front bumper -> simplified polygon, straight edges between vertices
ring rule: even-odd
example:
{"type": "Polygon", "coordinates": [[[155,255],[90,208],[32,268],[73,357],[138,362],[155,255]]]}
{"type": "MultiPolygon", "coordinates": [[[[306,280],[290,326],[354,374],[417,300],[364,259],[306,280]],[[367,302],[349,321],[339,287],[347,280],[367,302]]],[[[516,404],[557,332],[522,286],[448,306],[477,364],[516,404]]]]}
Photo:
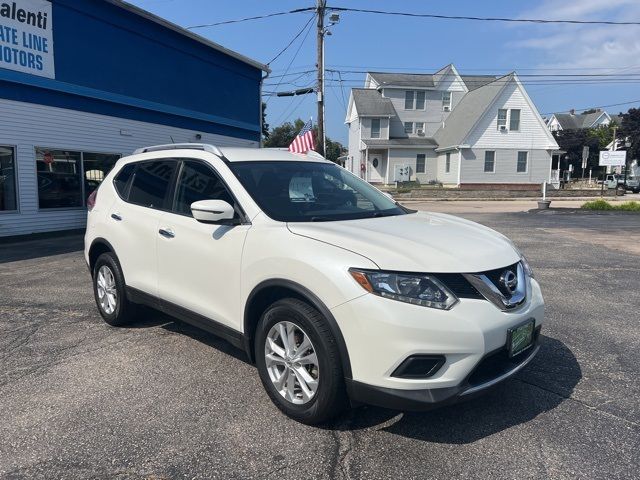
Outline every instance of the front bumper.
{"type": "MultiPolygon", "coordinates": [[[[498,368],[492,372],[486,371],[474,378],[479,369],[474,370],[471,375],[459,385],[454,387],[408,390],[394,389],[374,386],[348,379],[346,384],[350,400],[354,405],[365,404],[404,411],[424,411],[473,398],[517,373],[529,363],[539,351],[539,337],[540,327],[536,331],[536,341],[533,346],[523,353],[510,364],[505,362],[502,369],[498,368]]],[[[490,361],[493,356],[502,356],[507,350],[503,348],[486,356],[485,360],[490,361]]],[[[477,365],[482,366],[483,360],[477,365]]]]}
{"type": "Polygon", "coordinates": [[[344,337],[351,365],[352,377],[346,381],[353,403],[364,403],[411,410],[429,408],[434,405],[460,400],[471,396],[509,377],[528,364],[538,351],[537,343],[510,362],[505,362],[499,371],[489,372],[481,379],[478,371],[491,358],[504,352],[507,344],[507,331],[529,319],[535,319],[536,343],[544,317],[544,303],[538,283],[531,278],[526,301],[514,310],[502,311],[486,300],[462,298],[449,312],[404,303],[371,295],[365,295],[333,308],[332,312],[344,337]],[[397,367],[408,357],[414,355],[442,355],[447,359],[439,370],[427,378],[400,378],[393,375],[397,367]]]}

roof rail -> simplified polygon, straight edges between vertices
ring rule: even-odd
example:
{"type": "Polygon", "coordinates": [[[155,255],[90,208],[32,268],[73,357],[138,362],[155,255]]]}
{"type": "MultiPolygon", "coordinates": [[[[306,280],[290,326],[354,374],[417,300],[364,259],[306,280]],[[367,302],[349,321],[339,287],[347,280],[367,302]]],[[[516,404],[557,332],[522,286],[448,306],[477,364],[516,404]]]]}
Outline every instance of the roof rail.
{"type": "Polygon", "coordinates": [[[176,143],[172,144],[158,145],[139,148],[134,151],[134,154],[138,154],[159,151],[165,150],[186,149],[202,150],[216,155],[222,158],[224,155],[220,149],[215,145],[199,143],[176,143]]]}

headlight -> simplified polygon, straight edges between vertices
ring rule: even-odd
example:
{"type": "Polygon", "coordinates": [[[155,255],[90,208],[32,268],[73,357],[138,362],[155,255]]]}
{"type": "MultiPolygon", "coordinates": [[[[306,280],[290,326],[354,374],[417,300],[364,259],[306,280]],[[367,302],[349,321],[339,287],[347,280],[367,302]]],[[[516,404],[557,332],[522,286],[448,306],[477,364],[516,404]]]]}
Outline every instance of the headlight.
{"type": "Polygon", "coordinates": [[[368,292],[387,298],[416,305],[447,310],[457,303],[458,299],[447,287],[433,276],[425,274],[407,274],[353,269],[348,270],[353,278],[368,292]]]}
{"type": "Polygon", "coordinates": [[[532,278],[534,277],[533,271],[528,261],[524,255],[520,253],[520,258],[524,271],[526,275],[532,278]]]}

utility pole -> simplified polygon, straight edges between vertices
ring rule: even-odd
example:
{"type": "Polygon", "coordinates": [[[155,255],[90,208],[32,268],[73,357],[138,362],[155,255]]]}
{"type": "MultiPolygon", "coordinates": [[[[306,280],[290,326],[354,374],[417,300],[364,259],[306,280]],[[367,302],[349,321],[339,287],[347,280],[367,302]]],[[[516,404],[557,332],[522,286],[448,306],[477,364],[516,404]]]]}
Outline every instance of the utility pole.
{"type": "Polygon", "coordinates": [[[324,104],[324,76],[325,72],[324,61],[324,38],[325,34],[324,25],[324,21],[326,6],[326,0],[317,0],[317,6],[316,10],[317,14],[317,105],[318,109],[317,113],[318,133],[318,153],[325,157],[326,138],[325,138],[324,104]]]}

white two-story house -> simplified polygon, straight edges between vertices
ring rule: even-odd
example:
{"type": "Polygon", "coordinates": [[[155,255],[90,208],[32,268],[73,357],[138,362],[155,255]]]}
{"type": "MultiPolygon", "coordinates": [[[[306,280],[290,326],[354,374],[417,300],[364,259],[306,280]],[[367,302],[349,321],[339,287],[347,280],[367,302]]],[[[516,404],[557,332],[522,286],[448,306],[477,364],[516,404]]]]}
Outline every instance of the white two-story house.
{"type": "Polygon", "coordinates": [[[525,184],[536,185],[549,180],[552,153],[558,146],[515,73],[501,77],[489,76],[461,76],[452,64],[433,74],[416,74],[371,72],[367,74],[364,87],[351,91],[346,120],[349,130],[349,151],[345,167],[373,183],[391,184],[399,180],[416,180],[423,184],[436,182],[466,188],[490,184],[525,184]]]}

